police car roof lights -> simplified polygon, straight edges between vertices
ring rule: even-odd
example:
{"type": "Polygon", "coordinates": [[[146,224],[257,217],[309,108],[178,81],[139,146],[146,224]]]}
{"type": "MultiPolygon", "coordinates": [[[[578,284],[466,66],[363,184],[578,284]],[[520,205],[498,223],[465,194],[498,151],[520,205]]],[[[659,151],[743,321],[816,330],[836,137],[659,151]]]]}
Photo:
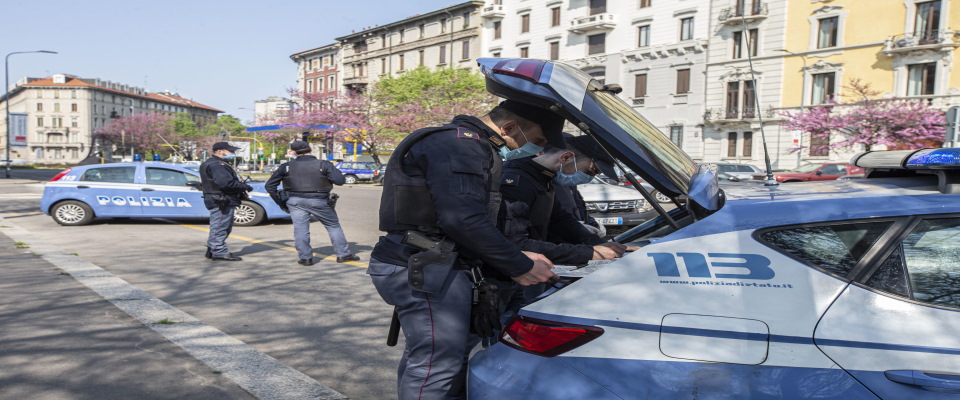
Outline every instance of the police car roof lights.
{"type": "Polygon", "coordinates": [[[515,315],[507,321],[500,337],[500,342],[515,349],[532,354],[547,357],[554,357],[579,347],[595,339],[603,334],[604,330],[598,327],[555,322],[515,315]]]}
{"type": "Polygon", "coordinates": [[[541,73],[545,65],[545,61],[529,59],[505,59],[497,63],[493,68],[493,72],[512,75],[531,80],[535,82],[539,81],[541,73]]]}
{"type": "Polygon", "coordinates": [[[912,169],[960,169],[960,148],[942,148],[940,149],[927,149],[918,151],[912,154],[906,161],[906,167],[912,169]]]}
{"type": "Polygon", "coordinates": [[[862,153],[853,157],[851,164],[867,169],[866,177],[873,178],[894,177],[924,175],[936,175],[939,181],[938,190],[943,194],[960,194],[960,148],[940,148],[936,149],[881,151],[877,151],[862,153]]]}

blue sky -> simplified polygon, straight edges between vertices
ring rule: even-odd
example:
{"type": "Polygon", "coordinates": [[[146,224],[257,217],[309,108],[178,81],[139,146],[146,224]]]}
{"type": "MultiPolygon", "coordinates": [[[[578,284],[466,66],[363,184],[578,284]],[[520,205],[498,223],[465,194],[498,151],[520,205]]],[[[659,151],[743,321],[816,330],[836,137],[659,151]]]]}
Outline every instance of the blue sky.
{"type": "Polygon", "coordinates": [[[4,21],[0,28],[0,56],[16,51],[53,50],[60,54],[26,54],[10,56],[10,84],[25,76],[42,77],[57,73],[66,73],[88,78],[94,77],[146,88],[152,92],[170,90],[248,121],[254,117],[252,110],[255,101],[273,95],[286,96],[286,89],[295,86],[296,66],[289,58],[289,54],[335,42],[334,38],[377,24],[381,25],[462,2],[454,0],[315,0],[236,0],[232,1],[210,0],[125,1],[97,0],[83,2],[59,0],[40,2],[16,0],[4,1],[0,8],[4,21]]]}

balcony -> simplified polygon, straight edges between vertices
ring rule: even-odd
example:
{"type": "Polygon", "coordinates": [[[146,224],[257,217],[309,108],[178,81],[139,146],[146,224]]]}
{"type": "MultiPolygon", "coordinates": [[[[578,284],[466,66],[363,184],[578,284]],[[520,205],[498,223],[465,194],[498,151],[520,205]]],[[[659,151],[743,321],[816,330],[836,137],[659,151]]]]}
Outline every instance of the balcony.
{"type": "Polygon", "coordinates": [[[686,94],[677,94],[673,96],[673,104],[687,104],[688,102],[688,95],[686,94]]]}
{"type": "Polygon", "coordinates": [[[748,23],[765,19],[769,13],[767,2],[763,2],[750,9],[746,9],[743,7],[732,7],[720,10],[719,21],[722,24],[729,24],[734,25],[742,23],[741,16],[748,23]]]}
{"type": "Polygon", "coordinates": [[[345,77],[342,84],[349,86],[356,85],[365,85],[369,83],[369,77],[365,76],[354,76],[350,77],[345,77]]]}
{"type": "Polygon", "coordinates": [[[639,97],[637,98],[633,98],[632,101],[632,105],[635,107],[641,107],[645,106],[645,98],[643,97],[639,97]]]}
{"type": "Polygon", "coordinates": [[[505,13],[502,4],[493,4],[483,7],[481,13],[481,17],[489,19],[501,19],[505,17],[505,13]]]}
{"type": "Polygon", "coordinates": [[[926,50],[942,51],[946,52],[951,51],[955,48],[960,46],[957,40],[958,33],[951,30],[940,30],[938,31],[933,31],[913,33],[907,33],[890,37],[886,39],[883,51],[887,56],[926,50]]]}
{"type": "Polygon", "coordinates": [[[582,34],[597,31],[612,30],[616,25],[616,19],[614,14],[604,13],[584,17],[580,17],[572,19],[568,30],[573,33],[578,34],[582,34]]]}

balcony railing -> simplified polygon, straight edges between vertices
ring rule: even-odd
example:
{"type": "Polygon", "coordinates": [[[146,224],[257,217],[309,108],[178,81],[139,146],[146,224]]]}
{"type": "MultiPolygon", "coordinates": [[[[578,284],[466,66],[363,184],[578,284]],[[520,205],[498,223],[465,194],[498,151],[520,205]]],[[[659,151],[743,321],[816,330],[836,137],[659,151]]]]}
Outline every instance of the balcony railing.
{"type": "Polygon", "coordinates": [[[506,15],[502,6],[504,5],[496,4],[486,6],[482,9],[481,16],[483,18],[502,18],[506,15]]]}
{"type": "Polygon", "coordinates": [[[686,94],[677,94],[673,96],[673,104],[684,104],[688,103],[688,95],[686,94]]]}
{"type": "Polygon", "coordinates": [[[734,119],[738,119],[739,117],[739,112],[738,108],[727,108],[725,111],[725,116],[724,114],[725,119],[731,120],[734,119]]]}
{"type": "Polygon", "coordinates": [[[580,34],[593,31],[610,30],[616,26],[616,19],[614,14],[604,13],[584,17],[580,17],[572,19],[568,30],[573,33],[580,34]]]}
{"type": "Polygon", "coordinates": [[[950,30],[932,30],[923,32],[907,33],[886,38],[884,51],[889,57],[895,53],[908,52],[918,50],[941,50],[947,48],[959,47],[960,45],[957,41],[957,32],[950,30]]]}
{"type": "Polygon", "coordinates": [[[767,2],[761,2],[758,6],[753,6],[749,9],[745,9],[738,7],[733,7],[722,9],[718,19],[721,24],[737,24],[741,23],[741,17],[748,22],[765,19],[769,13],[767,2]]]}
{"type": "Polygon", "coordinates": [[[645,104],[645,98],[643,97],[632,98],[632,105],[636,107],[643,107],[645,104]]]}
{"type": "Polygon", "coordinates": [[[369,77],[365,76],[354,76],[350,77],[345,77],[343,81],[344,85],[365,84],[369,83],[369,77]]]}

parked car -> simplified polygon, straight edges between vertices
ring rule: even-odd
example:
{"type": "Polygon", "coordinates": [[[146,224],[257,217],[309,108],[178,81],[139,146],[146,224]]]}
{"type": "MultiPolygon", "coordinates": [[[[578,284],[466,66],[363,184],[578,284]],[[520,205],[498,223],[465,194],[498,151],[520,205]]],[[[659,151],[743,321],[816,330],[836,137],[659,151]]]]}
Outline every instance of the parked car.
{"type": "MultiPolygon", "coordinates": [[[[619,178],[617,181],[620,186],[631,187],[633,186],[629,179],[627,178],[627,174],[629,174],[637,180],[639,184],[652,195],[658,203],[667,204],[673,203],[672,199],[668,196],[665,195],[646,182],[638,174],[631,172],[627,172],[619,178]]],[[[603,178],[607,181],[611,181],[607,178],[603,178]]]]}
{"type": "MultiPolygon", "coordinates": [[[[774,173],[774,179],[780,182],[795,182],[810,181],[835,180],[843,176],[850,175],[864,174],[864,169],[847,163],[827,163],[825,164],[808,164],[791,171],[774,173]]],[[[766,180],[766,175],[763,173],[752,176],[754,180],[766,180]]]]}
{"type": "Polygon", "coordinates": [[[387,164],[382,164],[378,169],[374,171],[374,175],[373,179],[372,179],[374,183],[382,183],[384,178],[386,174],[387,164]]]}
{"type": "Polygon", "coordinates": [[[596,177],[587,184],[578,185],[577,188],[585,202],[589,215],[605,226],[609,235],[619,234],[656,216],[651,207],[638,191],[634,189],[605,183],[600,177],[596,177]]]}
{"type": "Polygon", "coordinates": [[[810,399],[898,399],[927,400],[956,398],[960,380],[960,243],[960,187],[960,149],[868,153],[855,159],[856,168],[868,169],[863,180],[720,189],[714,169],[702,168],[621,98],[580,69],[562,63],[536,60],[478,59],[489,90],[505,98],[521,99],[554,109],[582,127],[608,151],[668,197],[686,196],[688,206],[673,209],[615,238],[641,248],[613,262],[577,270],[556,268],[570,283],[555,285],[535,302],[524,307],[504,324],[498,343],[473,351],[469,360],[468,397],[472,399],[810,399]]]}
{"type": "MultiPolygon", "coordinates": [[[[49,215],[59,224],[72,226],[89,224],[94,218],[125,217],[163,217],[167,218],[210,217],[203,201],[198,170],[189,166],[157,162],[129,162],[127,163],[98,164],[74,167],[62,171],[45,184],[44,192],[40,202],[41,211],[49,215]]],[[[251,199],[242,201],[235,211],[234,220],[237,226],[256,226],[267,219],[290,217],[278,207],[265,191],[264,183],[248,182],[255,190],[249,194],[251,199]]]]}
{"type": "Polygon", "coordinates": [[[276,170],[281,164],[268,164],[263,167],[262,172],[262,173],[267,174],[273,174],[276,170]]]}
{"type": "Polygon", "coordinates": [[[350,162],[344,161],[336,165],[336,166],[344,176],[347,184],[352,184],[361,181],[370,181],[374,179],[374,174],[378,169],[375,162],[350,162]]]}
{"type": "Polygon", "coordinates": [[[716,166],[718,172],[725,173],[729,175],[734,176],[742,180],[747,180],[752,179],[752,176],[758,174],[764,174],[764,171],[758,167],[750,164],[726,163],[709,163],[716,166]]]}

